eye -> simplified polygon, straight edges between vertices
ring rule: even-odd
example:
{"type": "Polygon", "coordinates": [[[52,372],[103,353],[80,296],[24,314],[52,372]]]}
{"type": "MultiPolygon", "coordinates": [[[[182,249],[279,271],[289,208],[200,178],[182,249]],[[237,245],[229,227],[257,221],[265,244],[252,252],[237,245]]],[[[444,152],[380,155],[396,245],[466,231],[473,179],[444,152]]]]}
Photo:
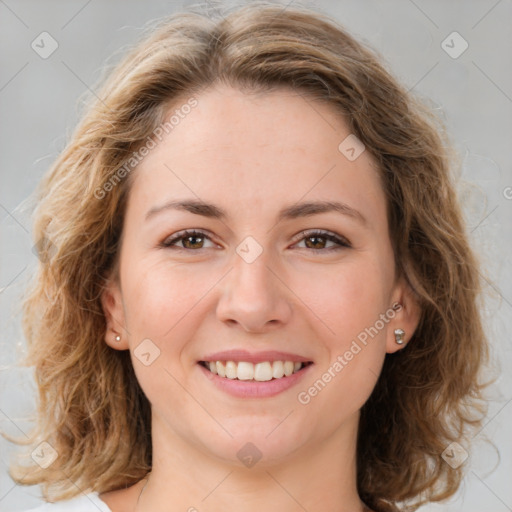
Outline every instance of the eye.
{"type": "Polygon", "coordinates": [[[208,235],[201,231],[193,230],[186,230],[177,233],[171,237],[167,238],[159,244],[162,248],[176,247],[179,249],[204,249],[203,245],[205,240],[212,240],[208,235]],[[183,245],[180,247],[176,245],[181,241],[183,245]]]}
{"type": "MultiPolygon", "coordinates": [[[[351,247],[350,242],[345,238],[330,232],[315,230],[310,231],[304,231],[299,234],[299,242],[305,241],[306,248],[311,249],[314,253],[329,252],[351,247]],[[326,247],[329,241],[335,246],[326,247]]],[[[159,246],[163,248],[169,248],[174,247],[178,249],[200,250],[209,247],[204,247],[204,240],[212,241],[210,237],[204,232],[197,230],[186,230],[177,233],[161,242],[159,246]],[[182,243],[181,247],[177,244],[182,243]]]]}
{"type": "Polygon", "coordinates": [[[300,242],[305,241],[306,248],[311,249],[315,252],[329,252],[351,247],[350,242],[345,238],[330,232],[315,230],[310,231],[304,231],[300,233],[300,242]],[[329,247],[325,247],[329,241],[336,245],[329,247]]]}

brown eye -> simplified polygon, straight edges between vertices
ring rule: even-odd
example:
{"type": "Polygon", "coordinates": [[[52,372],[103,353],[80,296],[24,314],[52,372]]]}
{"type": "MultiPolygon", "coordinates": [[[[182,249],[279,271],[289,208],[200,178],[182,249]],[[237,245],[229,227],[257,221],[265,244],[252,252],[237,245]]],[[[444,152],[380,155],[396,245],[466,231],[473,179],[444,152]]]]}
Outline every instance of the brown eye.
{"type": "Polygon", "coordinates": [[[181,249],[196,250],[206,248],[204,245],[205,240],[212,240],[206,234],[200,231],[184,231],[177,234],[170,238],[168,238],[159,245],[166,248],[176,247],[177,249],[181,249]],[[176,244],[182,243],[181,247],[176,244]]]}
{"type": "Polygon", "coordinates": [[[317,231],[311,232],[302,232],[301,234],[303,238],[299,242],[305,241],[306,248],[321,252],[329,252],[333,250],[338,250],[351,247],[350,243],[344,238],[329,232],[317,231]],[[330,247],[326,247],[327,243],[332,241],[335,245],[330,247]]]}
{"type": "Polygon", "coordinates": [[[203,248],[197,246],[199,245],[203,246],[202,245],[202,243],[204,243],[203,237],[198,236],[194,235],[189,235],[191,236],[184,237],[182,238],[184,247],[186,248],[190,248],[194,249],[199,248],[203,248]],[[188,245],[190,242],[190,246],[188,245]]]}
{"type": "Polygon", "coordinates": [[[309,248],[316,249],[324,249],[327,242],[327,238],[325,237],[321,237],[314,235],[316,236],[310,236],[306,238],[305,237],[306,242],[306,246],[309,248]],[[308,245],[308,242],[312,242],[310,243],[308,245]]]}

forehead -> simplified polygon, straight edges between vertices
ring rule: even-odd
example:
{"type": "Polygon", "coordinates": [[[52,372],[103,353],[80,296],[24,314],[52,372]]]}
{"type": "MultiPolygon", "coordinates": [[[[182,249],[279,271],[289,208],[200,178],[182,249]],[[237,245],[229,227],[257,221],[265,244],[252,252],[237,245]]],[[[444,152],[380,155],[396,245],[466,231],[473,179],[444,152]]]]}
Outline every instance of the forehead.
{"type": "Polygon", "coordinates": [[[131,193],[133,201],[151,207],[162,201],[186,197],[222,204],[227,211],[246,212],[258,209],[261,213],[281,209],[282,205],[305,200],[344,200],[355,208],[365,210],[370,218],[378,219],[386,208],[377,168],[368,151],[364,151],[353,161],[340,148],[340,144],[354,136],[340,114],[327,104],[315,101],[294,90],[282,89],[263,93],[251,94],[226,86],[218,86],[195,96],[195,107],[180,110],[190,98],[185,96],[174,102],[167,115],[167,121],[173,116],[173,127],[140,163],[135,173],[131,193]]]}

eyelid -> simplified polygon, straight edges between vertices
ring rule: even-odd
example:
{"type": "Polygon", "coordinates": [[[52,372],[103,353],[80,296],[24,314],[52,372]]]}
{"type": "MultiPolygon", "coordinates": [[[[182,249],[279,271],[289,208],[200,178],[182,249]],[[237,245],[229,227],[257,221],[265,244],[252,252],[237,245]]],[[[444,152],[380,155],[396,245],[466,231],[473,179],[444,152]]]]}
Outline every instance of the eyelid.
{"type": "MultiPolygon", "coordinates": [[[[300,242],[306,238],[314,236],[322,237],[336,244],[336,246],[322,249],[312,249],[306,248],[307,251],[319,254],[352,247],[351,242],[345,237],[334,232],[326,230],[311,228],[312,229],[303,230],[293,237],[293,244],[300,242]]],[[[173,247],[179,250],[186,251],[200,251],[208,248],[189,249],[175,246],[175,243],[188,237],[195,236],[203,238],[215,243],[211,234],[206,230],[199,228],[197,229],[187,229],[179,231],[165,238],[158,246],[162,248],[169,248],[173,247]]]]}
{"type": "MultiPolygon", "coordinates": [[[[207,230],[201,229],[186,229],[177,232],[165,238],[159,245],[159,247],[168,248],[175,247],[180,250],[189,251],[194,251],[193,249],[188,249],[180,247],[177,247],[174,244],[179,241],[188,237],[193,236],[201,237],[209,240],[213,243],[215,243],[211,234],[207,230]]],[[[200,251],[205,248],[195,249],[195,251],[200,251]]]]}
{"type": "Polygon", "coordinates": [[[337,246],[324,249],[310,249],[309,252],[318,253],[323,253],[341,249],[346,248],[352,248],[351,242],[345,237],[334,232],[326,230],[313,228],[309,229],[303,230],[293,238],[298,242],[300,242],[306,238],[314,236],[322,237],[337,244],[337,246]]]}
{"type": "Polygon", "coordinates": [[[301,240],[305,237],[314,235],[323,236],[330,236],[350,245],[350,243],[347,238],[332,231],[320,229],[312,228],[303,230],[294,237],[294,240],[301,240]]]}

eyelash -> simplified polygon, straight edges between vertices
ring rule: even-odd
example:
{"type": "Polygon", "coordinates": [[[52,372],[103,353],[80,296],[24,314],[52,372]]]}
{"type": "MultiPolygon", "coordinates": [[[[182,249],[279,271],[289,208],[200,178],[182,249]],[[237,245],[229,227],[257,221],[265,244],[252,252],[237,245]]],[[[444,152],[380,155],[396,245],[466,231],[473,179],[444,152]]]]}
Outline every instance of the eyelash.
{"type": "MultiPolygon", "coordinates": [[[[330,232],[318,230],[314,230],[310,231],[304,231],[299,234],[300,238],[296,239],[298,243],[307,238],[320,237],[338,244],[338,246],[321,249],[310,249],[313,253],[330,252],[348,248],[351,248],[351,244],[346,238],[338,236],[330,232]]],[[[159,247],[164,248],[170,248],[175,247],[175,243],[188,237],[200,237],[212,241],[210,237],[204,232],[197,230],[186,230],[178,233],[172,237],[164,240],[159,244],[159,247]]],[[[206,248],[193,249],[189,249],[182,247],[177,247],[178,250],[193,251],[199,251],[206,248]]]]}

